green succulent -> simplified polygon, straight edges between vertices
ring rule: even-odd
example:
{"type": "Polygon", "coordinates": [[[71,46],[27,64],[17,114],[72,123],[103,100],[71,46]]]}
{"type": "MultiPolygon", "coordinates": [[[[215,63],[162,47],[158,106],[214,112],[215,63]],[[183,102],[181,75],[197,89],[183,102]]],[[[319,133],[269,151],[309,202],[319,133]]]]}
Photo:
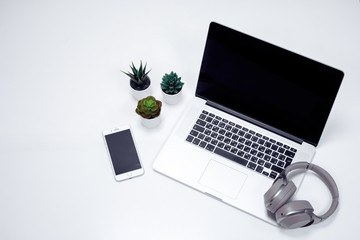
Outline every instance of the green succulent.
{"type": "Polygon", "coordinates": [[[136,109],[136,113],[143,117],[143,118],[150,119],[158,117],[160,114],[162,103],[161,101],[157,100],[152,96],[149,96],[145,98],[138,101],[138,104],[136,109]]]}
{"type": "Polygon", "coordinates": [[[132,81],[138,85],[143,85],[146,79],[148,74],[151,70],[150,70],[146,72],[146,67],[147,63],[143,68],[142,61],[140,61],[140,67],[137,69],[134,65],[134,63],[133,62],[131,66],[130,64],[130,67],[132,71],[132,74],[131,72],[127,72],[121,71],[125,74],[130,77],[131,81],[132,81]]]}
{"type": "Polygon", "coordinates": [[[171,72],[170,74],[165,74],[162,79],[161,85],[161,89],[167,94],[177,94],[182,88],[184,84],[185,83],[181,82],[181,77],[178,77],[177,74],[172,71],[171,72]]]}

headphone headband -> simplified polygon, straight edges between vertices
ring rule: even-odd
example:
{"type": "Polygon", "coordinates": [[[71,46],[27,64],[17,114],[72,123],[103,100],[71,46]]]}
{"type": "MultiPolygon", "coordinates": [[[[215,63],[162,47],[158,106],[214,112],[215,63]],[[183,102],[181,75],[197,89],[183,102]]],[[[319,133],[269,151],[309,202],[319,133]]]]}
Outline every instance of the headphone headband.
{"type": "Polygon", "coordinates": [[[283,180],[287,181],[287,177],[289,173],[293,171],[293,170],[300,169],[310,170],[316,173],[325,184],[328,188],[332,196],[332,202],[330,207],[328,211],[322,215],[318,216],[314,214],[316,218],[314,223],[316,223],[326,219],[327,218],[335,211],[338,205],[339,194],[337,186],[334,180],[328,172],[322,168],[314,164],[306,162],[298,162],[288,166],[280,175],[279,177],[285,179],[283,180]]]}

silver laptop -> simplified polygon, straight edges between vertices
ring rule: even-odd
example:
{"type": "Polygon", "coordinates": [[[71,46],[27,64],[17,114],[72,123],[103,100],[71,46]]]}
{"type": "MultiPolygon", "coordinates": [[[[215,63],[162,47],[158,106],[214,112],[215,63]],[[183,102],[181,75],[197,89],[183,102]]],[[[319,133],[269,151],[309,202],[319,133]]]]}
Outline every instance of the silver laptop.
{"type": "MultiPolygon", "coordinates": [[[[275,223],[264,207],[263,196],[280,172],[288,165],[300,161],[312,161],[318,143],[344,75],[343,72],[216,23],[212,22],[210,25],[194,99],[190,103],[179,120],[154,162],[153,168],[158,172],[270,223],[275,223]]],[[[299,184],[301,179],[294,183],[299,184]]]]}

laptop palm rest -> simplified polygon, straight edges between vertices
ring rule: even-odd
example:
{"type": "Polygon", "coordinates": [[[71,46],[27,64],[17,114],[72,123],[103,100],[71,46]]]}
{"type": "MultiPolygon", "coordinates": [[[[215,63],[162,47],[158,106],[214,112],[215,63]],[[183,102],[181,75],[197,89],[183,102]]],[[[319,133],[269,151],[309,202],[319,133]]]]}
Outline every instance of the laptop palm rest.
{"type": "MultiPolygon", "coordinates": [[[[246,180],[247,176],[246,174],[237,170],[227,166],[214,160],[210,160],[199,180],[199,183],[212,191],[215,191],[232,199],[236,199],[240,191],[246,180]]],[[[214,197],[219,198],[219,195],[214,197]]],[[[209,191],[208,194],[212,194],[209,191]]]]}

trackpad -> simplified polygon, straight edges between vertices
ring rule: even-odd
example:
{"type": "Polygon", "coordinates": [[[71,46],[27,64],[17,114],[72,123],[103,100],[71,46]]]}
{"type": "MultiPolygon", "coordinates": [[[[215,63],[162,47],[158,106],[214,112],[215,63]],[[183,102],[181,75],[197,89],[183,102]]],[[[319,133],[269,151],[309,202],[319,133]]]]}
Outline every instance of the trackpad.
{"type": "Polygon", "coordinates": [[[214,160],[210,160],[208,165],[202,175],[199,181],[200,184],[218,192],[231,198],[235,199],[239,193],[247,177],[247,175],[237,170],[227,166],[214,160]]]}

